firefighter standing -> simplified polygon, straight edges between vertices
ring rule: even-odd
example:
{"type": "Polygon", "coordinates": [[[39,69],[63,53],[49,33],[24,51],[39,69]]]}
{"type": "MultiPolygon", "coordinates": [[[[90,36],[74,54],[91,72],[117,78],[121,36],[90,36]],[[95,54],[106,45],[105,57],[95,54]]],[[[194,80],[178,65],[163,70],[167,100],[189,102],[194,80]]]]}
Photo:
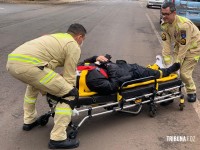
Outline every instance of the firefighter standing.
{"type": "Polygon", "coordinates": [[[163,48],[162,53],[164,60],[164,64],[168,65],[172,63],[172,61],[176,62],[180,62],[181,66],[180,72],[180,76],[183,81],[185,84],[187,94],[187,98],[188,102],[195,102],[196,100],[196,87],[192,77],[192,74],[196,64],[197,64],[200,56],[200,32],[199,30],[189,19],[176,15],[176,9],[174,3],[170,2],[167,2],[162,5],[161,11],[163,18],[163,23],[161,24],[162,34],[163,48]],[[174,50],[172,53],[170,49],[173,44],[174,48],[174,50]]]}
{"type": "Polygon", "coordinates": [[[73,148],[78,147],[79,141],[75,139],[73,140],[67,138],[66,128],[71,120],[73,105],[68,105],[74,101],[78,95],[78,91],[75,87],[76,83],[76,70],[77,64],[80,58],[81,51],[80,46],[85,38],[86,30],[81,24],[76,23],[71,25],[68,29],[67,33],[59,33],[47,35],[38,38],[25,43],[17,48],[10,54],[8,56],[7,69],[11,75],[25,83],[28,84],[25,95],[24,100],[24,121],[23,130],[28,131],[35,127],[39,125],[37,121],[37,112],[35,107],[39,91],[43,91],[43,93],[49,93],[58,97],[60,97],[65,101],[57,104],[55,110],[54,122],[54,126],[52,130],[50,135],[49,148],[73,148]],[[64,66],[63,77],[54,71],[56,67],[61,67],[64,66]]]}

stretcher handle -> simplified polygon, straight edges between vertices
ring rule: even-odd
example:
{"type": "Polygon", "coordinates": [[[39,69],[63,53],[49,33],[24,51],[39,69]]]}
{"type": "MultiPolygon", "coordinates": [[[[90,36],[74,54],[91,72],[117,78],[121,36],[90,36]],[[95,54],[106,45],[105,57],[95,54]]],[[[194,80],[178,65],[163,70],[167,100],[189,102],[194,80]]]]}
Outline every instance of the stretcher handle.
{"type": "Polygon", "coordinates": [[[144,82],[150,80],[156,80],[155,76],[148,76],[150,77],[146,77],[133,80],[127,81],[122,84],[120,88],[121,91],[122,89],[122,88],[135,83],[144,82]]]}

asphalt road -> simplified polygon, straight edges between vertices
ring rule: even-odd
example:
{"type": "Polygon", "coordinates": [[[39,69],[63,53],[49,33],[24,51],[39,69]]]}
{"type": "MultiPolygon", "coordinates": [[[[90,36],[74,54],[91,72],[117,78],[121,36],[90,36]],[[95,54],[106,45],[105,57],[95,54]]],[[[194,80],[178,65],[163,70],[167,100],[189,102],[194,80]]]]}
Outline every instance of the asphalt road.
{"type": "MultiPolygon", "coordinates": [[[[83,24],[88,31],[88,33],[82,49],[81,60],[93,55],[108,54],[112,55],[113,61],[117,59],[124,59],[130,63],[137,63],[144,66],[155,62],[155,56],[161,53],[162,48],[160,42],[159,9],[147,9],[145,1],[118,0],[110,1],[96,1],[79,2],[62,5],[18,4],[10,4],[0,3],[0,91],[1,95],[0,100],[0,149],[5,150],[46,150],[49,139],[49,134],[53,125],[53,119],[51,118],[46,126],[36,128],[29,132],[25,132],[21,129],[23,122],[23,98],[26,86],[22,83],[9,75],[5,68],[7,56],[11,51],[21,44],[27,41],[42,35],[57,32],[65,32],[70,24],[76,22],[83,24]]],[[[140,114],[136,116],[118,113],[114,113],[90,119],[83,124],[79,131],[78,138],[80,141],[80,147],[76,150],[164,150],[199,150],[200,144],[200,123],[198,111],[199,111],[198,103],[192,104],[186,102],[184,111],[179,111],[178,101],[176,101],[167,107],[158,106],[157,116],[153,118],[148,117],[148,110],[146,105],[140,114]],[[185,142],[173,141],[169,141],[168,136],[179,137],[179,136],[191,138],[185,142]]],[[[49,109],[44,97],[39,96],[37,106],[39,115],[46,113],[49,109]]],[[[194,76],[199,93],[200,86],[199,75],[200,67],[197,66],[194,76]]],[[[73,118],[75,122],[79,122],[84,116],[83,115],[73,118]]]]}

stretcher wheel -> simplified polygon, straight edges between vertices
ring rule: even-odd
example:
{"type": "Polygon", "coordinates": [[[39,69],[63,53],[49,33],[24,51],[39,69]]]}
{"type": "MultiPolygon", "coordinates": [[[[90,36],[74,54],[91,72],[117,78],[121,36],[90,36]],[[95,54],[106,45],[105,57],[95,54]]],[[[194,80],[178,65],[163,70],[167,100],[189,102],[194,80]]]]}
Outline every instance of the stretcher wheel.
{"type": "Polygon", "coordinates": [[[50,115],[51,114],[46,114],[41,116],[37,119],[37,120],[39,124],[39,125],[44,126],[48,123],[50,115]]]}
{"type": "Polygon", "coordinates": [[[72,130],[68,131],[68,138],[71,139],[75,139],[77,137],[78,131],[76,130],[72,130]]]}

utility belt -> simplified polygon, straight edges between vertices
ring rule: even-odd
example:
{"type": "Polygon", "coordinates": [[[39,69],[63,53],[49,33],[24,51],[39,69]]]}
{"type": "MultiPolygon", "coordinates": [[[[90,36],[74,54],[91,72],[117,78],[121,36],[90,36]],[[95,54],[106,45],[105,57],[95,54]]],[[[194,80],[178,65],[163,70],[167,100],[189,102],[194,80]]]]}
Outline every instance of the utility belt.
{"type": "Polygon", "coordinates": [[[75,98],[74,100],[68,100],[61,97],[59,97],[52,95],[48,93],[47,92],[46,99],[47,97],[47,101],[51,108],[53,104],[54,105],[55,105],[60,102],[60,103],[64,103],[69,105],[70,106],[72,110],[76,107],[80,107],[78,105],[78,99],[75,98]]]}
{"type": "Polygon", "coordinates": [[[65,95],[61,97],[58,97],[54,95],[47,93],[47,100],[49,104],[57,104],[58,102],[63,103],[64,103],[68,104],[71,108],[72,110],[76,107],[74,106],[78,106],[79,108],[78,103],[79,96],[78,89],[75,87],[65,95]],[[72,96],[74,97],[74,100],[68,100],[64,98],[69,97],[72,96]]]}

